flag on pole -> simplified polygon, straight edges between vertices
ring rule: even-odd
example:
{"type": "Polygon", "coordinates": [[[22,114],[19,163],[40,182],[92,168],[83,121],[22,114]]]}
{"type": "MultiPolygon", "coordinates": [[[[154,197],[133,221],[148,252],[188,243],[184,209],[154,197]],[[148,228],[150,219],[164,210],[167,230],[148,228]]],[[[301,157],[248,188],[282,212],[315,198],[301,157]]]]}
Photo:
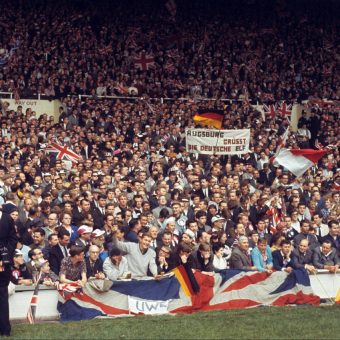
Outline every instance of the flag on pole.
{"type": "Polygon", "coordinates": [[[50,145],[45,148],[45,152],[50,153],[57,153],[56,158],[60,160],[69,160],[75,163],[76,163],[81,160],[82,160],[82,157],[74,152],[66,145],[62,146],[54,142],[53,141],[50,145]]]}
{"type": "Polygon", "coordinates": [[[30,305],[27,314],[27,319],[30,324],[34,324],[35,322],[36,309],[37,307],[38,298],[39,284],[36,284],[33,295],[31,299],[30,305]]]}
{"type": "Polygon", "coordinates": [[[299,149],[290,149],[282,148],[274,158],[274,162],[275,161],[286,168],[290,171],[297,177],[301,176],[311,167],[316,163],[324,156],[328,153],[328,150],[299,149]]]}
{"type": "Polygon", "coordinates": [[[41,272],[39,272],[38,275],[35,276],[35,288],[31,300],[27,314],[26,318],[30,324],[34,324],[35,322],[35,318],[38,300],[39,284],[39,283],[41,276],[41,272]]]}
{"type": "Polygon", "coordinates": [[[194,122],[203,125],[208,126],[212,126],[216,128],[221,129],[223,120],[224,118],[224,114],[222,110],[198,110],[198,111],[193,118],[194,122]]]}

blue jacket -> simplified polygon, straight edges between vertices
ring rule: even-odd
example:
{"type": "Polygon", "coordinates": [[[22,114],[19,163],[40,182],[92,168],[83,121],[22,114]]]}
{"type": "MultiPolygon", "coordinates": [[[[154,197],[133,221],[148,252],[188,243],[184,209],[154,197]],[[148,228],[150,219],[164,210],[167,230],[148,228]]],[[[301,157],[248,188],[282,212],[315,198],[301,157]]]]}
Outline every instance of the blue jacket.
{"type": "Polygon", "coordinates": [[[264,263],[263,258],[258,248],[259,247],[256,247],[252,250],[251,255],[254,267],[255,266],[256,266],[258,271],[262,272],[266,271],[266,265],[273,265],[272,253],[270,248],[267,244],[266,253],[267,259],[266,263],[264,263]]]}

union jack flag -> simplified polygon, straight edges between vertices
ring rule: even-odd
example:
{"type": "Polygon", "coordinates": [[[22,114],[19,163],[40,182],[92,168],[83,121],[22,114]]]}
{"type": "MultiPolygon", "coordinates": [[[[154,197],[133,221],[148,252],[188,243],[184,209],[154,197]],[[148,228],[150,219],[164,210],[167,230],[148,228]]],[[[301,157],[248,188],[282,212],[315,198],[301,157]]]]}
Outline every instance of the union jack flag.
{"type": "Polygon", "coordinates": [[[180,90],[185,88],[184,84],[179,80],[175,80],[173,83],[174,87],[176,87],[177,89],[181,89],[180,90]]]}
{"type": "Polygon", "coordinates": [[[134,27],[130,26],[132,27],[128,27],[128,33],[131,35],[135,35],[140,33],[141,32],[141,28],[139,27],[134,27]]]}
{"type": "Polygon", "coordinates": [[[262,96],[263,100],[266,101],[274,101],[275,99],[274,100],[274,95],[271,93],[263,93],[262,96]]]}
{"type": "Polygon", "coordinates": [[[269,105],[269,106],[265,104],[264,103],[263,108],[264,112],[266,116],[270,116],[271,118],[275,118],[276,114],[277,110],[276,112],[277,109],[275,104],[273,105],[269,105]]]}
{"type": "Polygon", "coordinates": [[[307,104],[309,107],[313,107],[315,106],[321,108],[329,108],[333,106],[334,105],[334,101],[325,99],[310,99],[307,104]]]}
{"type": "Polygon", "coordinates": [[[115,87],[113,88],[116,89],[119,93],[124,94],[128,93],[128,87],[125,86],[121,83],[117,83],[115,87]]]}
{"type": "Polygon", "coordinates": [[[148,54],[144,52],[140,52],[134,59],[134,61],[135,67],[143,71],[146,71],[153,67],[155,63],[154,58],[151,54],[148,54]]]}
{"type": "Polygon", "coordinates": [[[173,62],[171,61],[167,61],[167,62],[164,67],[164,70],[171,72],[175,71],[175,66],[173,62]]]}
{"type": "Polygon", "coordinates": [[[112,52],[113,50],[111,44],[108,45],[98,50],[101,54],[105,54],[105,55],[112,52]]]}
{"type": "Polygon", "coordinates": [[[320,297],[313,293],[308,274],[304,269],[295,270],[290,273],[283,271],[276,271],[270,274],[265,272],[243,271],[235,269],[231,269],[216,273],[211,276],[196,272],[194,276],[200,288],[198,292],[188,296],[183,289],[183,285],[174,277],[166,278],[157,282],[153,280],[134,280],[127,282],[115,281],[108,292],[100,292],[87,282],[81,293],[74,292],[69,300],[65,300],[60,293],[59,298],[59,309],[62,321],[81,320],[91,319],[98,316],[111,315],[111,316],[128,315],[157,314],[157,304],[161,303],[165,305],[165,313],[191,313],[199,311],[222,310],[248,308],[258,306],[282,306],[292,304],[305,304],[316,305],[320,304],[320,297]],[[138,314],[130,310],[129,297],[139,300],[141,309],[138,314]]]}
{"type": "Polygon", "coordinates": [[[277,110],[277,111],[281,116],[285,118],[286,117],[290,117],[292,113],[292,106],[290,103],[288,106],[284,100],[279,106],[277,110]]]}
{"type": "Polygon", "coordinates": [[[126,41],[126,45],[130,48],[136,48],[138,45],[134,37],[135,36],[130,35],[127,39],[126,41]]]}
{"type": "Polygon", "coordinates": [[[35,322],[36,309],[37,307],[38,301],[39,283],[41,276],[41,272],[39,272],[35,280],[35,288],[33,294],[32,298],[31,296],[31,301],[29,307],[26,317],[28,321],[30,324],[34,324],[35,322]]]}
{"type": "Polygon", "coordinates": [[[82,160],[82,157],[74,152],[66,145],[62,146],[54,142],[53,142],[45,148],[45,152],[50,153],[57,153],[56,158],[60,160],[69,160],[75,163],[76,163],[81,160],[82,160]]]}
{"type": "Polygon", "coordinates": [[[180,57],[179,53],[177,49],[170,49],[172,50],[168,50],[166,53],[168,57],[174,59],[178,59],[180,57]]]}

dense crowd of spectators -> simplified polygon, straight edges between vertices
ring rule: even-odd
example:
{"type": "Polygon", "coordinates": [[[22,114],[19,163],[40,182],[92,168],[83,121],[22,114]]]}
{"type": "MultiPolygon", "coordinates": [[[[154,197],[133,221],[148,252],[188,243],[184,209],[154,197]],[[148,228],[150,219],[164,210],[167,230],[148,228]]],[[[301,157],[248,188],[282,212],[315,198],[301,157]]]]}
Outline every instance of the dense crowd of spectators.
{"type": "Polygon", "coordinates": [[[247,90],[253,100],[267,100],[273,97],[277,100],[301,100],[311,97],[338,99],[339,76],[336,71],[337,61],[337,14],[339,10],[337,1],[251,1],[194,1],[178,2],[176,17],[170,16],[163,3],[154,1],[72,1],[24,1],[16,0],[4,4],[0,19],[0,48],[3,56],[14,50],[0,71],[0,91],[15,91],[20,97],[28,97],[38,93],[54,98],[62,98],[69,94],[108,95],[124,94],[127,90],[134,95],[154,97],[189,97],[193,95],[211,98],[237,98],[247,90]],[[146,70],[137,69],[135,62],[143,52],[153,60],[153,68],[150,61],[146,70]]]}
{"type": "MultiPolygon", "coordinates": [[[[228,8],[199,1],[179,5],[174,19],[154,2],[131,2],[127,8],[120,2],[96,2],[96,9],[88,2],[73,2],[67,5],[63,2],[13,1],[5,5],[1,20],[0,42],[9,49],[16,46],[12,55],[1,68],[0,91],[17,91],[26,97],[38,92],[61,99],[59,121],[40,112],[9,107],[5,99],[1,101],[0,176],[0,201],[4,213],[9,213],[15,222],[18,243],[12,266],[12,281],[18,284],[29,284],[38,279],[49,284],[58,280],[83,284],[91,277],[112,279],[149,276],[158,278],[180,264],[209,274],[229,267],[262,271],[285,270],[304,267],[312,273],[317,269],[338,270],[340,246],[339,150],[335,148],[301,178],[296,178],[282,167],[275,167],[270,161],[289,122],[281,116],[263,115],[243,102],[218,100],[225,98],[238,98],[246,93],[254,100],[270,99],[266,94],[274,95],[274,99],[299,100],[311,97],[338,100],[337,83],[333,2],[326,2],[321,16],[317,1],[303,9],[290,3],[267,6],[255,1],[229,3],[228,8]],[[199,107],[224,110],[224,128],[250,128],[250,152],[243,155],[224,156],[189,154],[185,147],[184,128],[193,126],[192,117],[199,107]],[[83,157],[82,161],[72,164],[44,151],[53,141],[66,146],[83,157]],[[139,71],[133,66],[133,55],[143,50],[154,56],[155,67],[146,71],[139,71]],[[97,96],[121,93],[122,87],[133,88],[139,99],[101,99],[97,96]],[[180,100],[154,101],[149,97],[187,97],[194,99],[188,103],[180,100]],[[80,100],[78,94],[91,94],[80,100]],[[294,9],[295,17],[288,16],[294,9]]],[[[337,143],[339,134],[338,110],[335,106],[323,107],[318,105],[300,117],[298,131],[289,135],[286,145],[304,148],[337,143]]]]}

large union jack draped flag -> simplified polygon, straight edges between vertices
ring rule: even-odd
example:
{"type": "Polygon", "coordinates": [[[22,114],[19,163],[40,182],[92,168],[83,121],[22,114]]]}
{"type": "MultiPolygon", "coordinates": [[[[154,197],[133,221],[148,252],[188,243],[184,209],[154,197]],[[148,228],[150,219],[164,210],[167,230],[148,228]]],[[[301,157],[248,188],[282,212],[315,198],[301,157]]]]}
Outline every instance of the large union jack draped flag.
{"type": "Polygon", "coordinates": [[[172,277],[158,281],[151,280],[139,281],[134,280],[127,282],[115,281],[108,292],[98,292],[93,285],[88,284],[84,287],[82,292],[75,292],[68,299],[64,299],[61,291],[58,307],[62,321],[90,319],[99,316],[115,316],[133,314],[129,308],[129,299],[137,299],[140,306],[158,309],[152,302],[163,303],[167,306],[167,313],[190,313],[198,311],[220,310],[261,306],[281,306],[289,304],[320,304],[320,298],[313,294],[307,272],[303,270],[295,270],[289,274],[285,272],[278,271],[271,274],[259,272],[247,272],[239,270],[226,270],[212,276],[203,275],[199,272],[194,273],[200,288],[199,292],[190,297],[184,292],[177,278],[172,277]]]}

